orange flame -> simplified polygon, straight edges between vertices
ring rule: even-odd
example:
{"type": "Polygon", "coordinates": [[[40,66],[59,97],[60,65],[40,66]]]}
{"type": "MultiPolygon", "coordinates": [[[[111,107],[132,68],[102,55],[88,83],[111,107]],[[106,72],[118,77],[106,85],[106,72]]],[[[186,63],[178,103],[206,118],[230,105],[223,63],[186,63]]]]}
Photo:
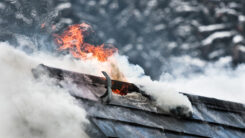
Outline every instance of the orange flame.
{"type": "Polygon", "coordinates": [[[111,91],[113,92],[113,93],[121,95],[127,95],[127,93],[125,93],[121,90],[117,89],[115,89],[111,91]]]}
{"type": "MultiPolygon", "coordinates": [[[[128,91],[128,88],[129,86],[125,84],[124,84],[120,87],[122,88],[116,89],[112,89],[112,92],[116,94],[125,95],[127,95],[128,91]]],[[[113,85],[113,82],[112,83],[113,85]]]]}
{"type": "Polygon", "coordinates": [[[114,92],[112,93],[123,95],[127,95],[123,93],[118,89],[115,89],[111,91],[114,92]]]}
{"type": "MultiPolygon", "coordinates": [[[[88,32],[92,30],[91,26],[85,23],[80,23],[82,24],[77,24],[70,26],[60,35],[56,34],[54,35],[55,39],[55,42],[60,46],[58,50],[64,50],[68,49],[73,56],[77,58],[84,59],[89,59],[96,58],[100,61],[103,62],[107,61],[108,57],[112,56],[114,53],[118,51],[117,48],[116,48],[111,45],[110,45],[106,47],[105,46],[104,44],[95,46],[95,45],[88,43],[85,42],[85,37],[90,33],[88,32]]],[[[125,77],[124,76],[120,71],[116,64],[111,62],[110,66],[111,70],[110,74],[112,78],[117,80],[126,81],[125,77]]],[[[124,85],[119,89],[112,89],[113,93],[122,95],[126,95],[128,90],[128,86],[124,85]]],[[[52,26],[52,29],[55,29],[55,26],[52,26]]]]}
{"type": "Polygon", "coordinates": [[[85,23],[80,23],[82,24],[77,24],[70,26],[60,35],[55,35],[56,40],[55,38],[56,43],[60,46],[58,50],[62,50],[69,49],[72,55],[77,58],[83,59],[87,59],[96,58],[100,61],[105,62],[103,61],[107,61],[108,57],[112,56],[118,50],[114,47],[106,48],[104,44],[96,46],[88,43],[84,42],[84,36],[88,34],[88,30],[91,29],[92,29],[91,26],[85,23]]]}

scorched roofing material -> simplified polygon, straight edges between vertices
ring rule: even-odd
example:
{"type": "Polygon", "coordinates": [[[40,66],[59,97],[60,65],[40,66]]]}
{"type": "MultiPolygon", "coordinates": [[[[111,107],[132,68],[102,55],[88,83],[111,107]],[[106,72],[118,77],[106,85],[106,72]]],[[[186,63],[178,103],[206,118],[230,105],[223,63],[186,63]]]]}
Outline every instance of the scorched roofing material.
{"type": "MultiPolygon", "coordinates": [[[[130,93],[124,96],[113,94],[111,101],[107,104],[103,104],[100,99],[100,96],[106,91],[105,86],[105,80],[99,77],[53,68],[42,65],[33,70],[34,76],[38,77],[36,71],[41,68],[48,70],[50,76],[55,78],[60,81],[67,77],[80,88],[87,87],[87,95],[94,95],[93,99],[78,93],[80,91],[74,92],[71,88],[71,92],[77,100],[80,106],[86,110],[90,123],[87,127],[87,133],[92,137],[118,137],[122,138],[124,137],[128,138],[143,137],[218,137],[222,138],[227,137],[236,137],[241,138],[245,137],[245,106],[242,104],[194,95],[186,94],[191,102],[193,107],[193,113],[191,117],[180,116],[163,112],[155,105],[147,95],[141,94],[139,89],[134,84],[130,84],[130,90],[138,92],[139,93],[130,93]]],[[[117,82],[119,86],[125,82],[117,82]]]]}

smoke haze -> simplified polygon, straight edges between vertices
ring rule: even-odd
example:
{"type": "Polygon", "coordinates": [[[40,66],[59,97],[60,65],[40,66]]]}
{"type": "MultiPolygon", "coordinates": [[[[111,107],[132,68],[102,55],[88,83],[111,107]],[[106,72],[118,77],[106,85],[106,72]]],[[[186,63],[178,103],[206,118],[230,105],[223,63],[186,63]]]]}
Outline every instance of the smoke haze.
{"type": "Polygon", "coordinates": [[[51,79],[44,76],[41,80],[35,80],[32,76],[31,69],[40,63],[40,61],[36,60],[20,51],[15,49],[7,43],[0,43],[0,96],[0,115],[1,113],[0,122],[0,137],[5,138],[63,138],[72,137],[76,138],[81,137],[87,137],[86,133],[83,130],[83,124],[87,123],[85,111],[82,108],[75,104],[74,100],[67,91],[56,86],[51,79]]]}
{"type": "Polygon", "coordinates": [[[168,66],[169,72],[164,72],[160,77],[160,81],[155,81],[145,74],[144,70],[140,66],[129,63],[128,57],[117,54],[109,58],[108,62],[100,62],[95,59],[89,60],[79,60],[75,59],[70,55],[66,55],[58,56],[57,53],[47,54],[40,52],[35,52],[28,55],[22,52],[24,46],[28,46],[31,48],[37,48],[29,39],[21,37],[17,37],[21,43],[19,47],[15,48],[11,45],[7,43],[0,43],[0,74],[1,108],[0,112],[2,115],[0,121],[5,123],[0,124],[0,136],[8,138],[20,137],[45,137],[49,138],[58,137],[87,137],[86,133],[83,131],[84,123],[86,124],[86,114],[84,110],[76,105],[73,98],[69,95],[68,91],[57,86],[53,80],[44,75],[41,80],[35,80],[32,75],[31,70],[41,63],[50,66],[64,69],[93,75],[102,76],[101,71],[103,70],[112,75],[113,71],[111,67],[111,63],[115,64],[124,75],[127,81],[134,83],[155,99],[158,106],[165,111],[169,112],[173,109],[180,106],[184,108],[184,114],[192,111],[191,104],[187,97],[177,92],[179,91],[233,101],[245,103],[244,85],[245,79],[245,66],[242,64],[235,69],[231,68],[230,63],[231,57],[225,57],[214,63],[208,63],[199,59],[192,58],[188,56],[176,57],[170,59],[168,66]]]}
{"type": "Polygon", "coordinates": [[[224,57],[217,61],[218,62],[210,63],[198,59],[194,59],[187,56],[182,57],[174,58],[171,59],[172,63],[175,68],[171,73],[163,73],[160,78],[160,81],[167,85],[174,87],[179,91],[193,94],[216,98],[225,100],[238,102],[245,103],[245,65],[241,63],[238,67],[234,68],[230,65],[231,57],[224,57]],[[193,73],[193,70],[197,70],[199,69],[203,71],[197,73],[193,73]]]}
{"type": "MultiPolygon", "coordinates": [[[[86,112],[80,107],[76,103],[67,90],[59,87],[52,79],[47,77],[44,71],[42,79],[34,80],[31,70],[41,63],[51,66],[65,69],[73,71],[95,75],[102,76],[101,71],[104,70],[107,72],[111,73],[110,63],[114,63],[120,65],[120,69],[129,81],[135,83],[143,89],[156,100],[158,106],[167,112],[177,106],[183,106],[187,107],[187,111],[191,111],[191,105],[188,99],[173,89],[173,87],[169,88],[157,82],[153,82],[150,77],[144,75],[144,71],[140,66],[136,65],[130,64],[125,56],[121,56],[117,54],[109,59],[109,62],[100,62],[97,60],[77,60],[68,55],[65,56],[49,55],[42,53],[34,53],[28,55],[20,50],[21,47],[15,48],[9,44],[2,42],[0,45],[0,76],[1,74],[0,83],[1,98],[0,103],[1,122],[0,127],[0,137],[9,138],[13,138],[17,137],[22,138],[31,138],[40,137],[51,138],[82,137],[88,137],[84,131],[84,125],[88,122],[86,119],[86,112]],[[174,100],[177,98],[177,102],[174,100]]],[[[31,46],[27,39],[21,39],[23,43],[27,43],[31,46]]]]}
{"type": "Polygon", "coordinates": [[[165,111],[169,112],[173,108],[180,106],[184,107],[186,113],[192,110],[191,104],[187,97],[177,92],[188,93],[238,102],[245,103],[245,61],[244,30],[245,14],[242,1],[201,1],[193,0],[189,1],[181,0],[162,1],[156,0],[132,2],[131,0],[119,1],[97,0],[88,2],[83,0],[79,1],[71,1],[65,0],[57,1],[43,0],[39,1],[31,0],[9,0],[0,2],[0,41],[7,41],[12,44],[0,42],[0,138],[51,138],[88,137],[83,128],[87,124],[86,113],[82,108],[78,106],[67,90],[56,85],[54,80],[44,75],[40,80],[34,79],[31,70],[41,63],[49,66],[98,76],[102,76],[101,71],[105,71],[112,77],[111,63],[115,64],[124,75],[127,81],[134,83],[155,99],[158,106],[165,111]],[[107,62],[99,62],[95,60],[78,60],[69,55],[56,50],[52,35],[61,31],[69,25],[84,22],[90,23],[98,34],[94,43],[106,42],[115,44],[121,53],[127,56],[115,55],[107,62]],[[231,63],[237,64],[237,68],[232,67],[231,63]],[[150,75],[154,80],[144,74],[150,75]]]}
{"type": "Polygon", "coordinates": [[[188,114],[186,113],[192,112],[192,107],[190,102],[187,97],[179,93],[174,85],[171,86],[162,82],[152,80],[149,76],[145,75],[143,68],[142,68],[138,65],[130,64],[126,56],[124,56],[116,55],[115,58],[117,62],[120,67],[120,71],[122,71],[124,75],[125,75],[129,82],[131,82],[137,85],[149,95],[153,97],[156,101],[156,104],[163,110],[167,112],[170,112],[172,108],[173,109],[177,107],[181,107],[184,109],[183,114],[188,114]]]}

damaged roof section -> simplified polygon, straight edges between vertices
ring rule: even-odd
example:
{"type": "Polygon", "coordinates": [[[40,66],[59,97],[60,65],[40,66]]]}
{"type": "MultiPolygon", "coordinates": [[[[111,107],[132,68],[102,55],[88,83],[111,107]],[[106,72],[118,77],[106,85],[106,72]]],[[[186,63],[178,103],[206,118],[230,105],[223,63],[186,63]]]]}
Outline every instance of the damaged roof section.
{"type": "Polygon", "coordinates": [[[100,97],[107,91],[106,87],[107,83],[105,78],[67,71],[41,65],[33,70],[34,77],[38,77],[38,72],[42,69],[48,70],[50,76],[59,80],[57,83],[62,82],[62,87],[66,82],[66,88],[70,90],[71,94],[74,95],[82,108],[86,109],[90,123],[86,130],[91,137],[133,137],[131,138],[140,137],[216,137],[245,137],[245,106],[242,104],[220,100],[212,98],[208,98],[189,94],[185,94],[191,102],[193,107],[193,112],[191,116],[182,116],[174,112],[171,114],[164,112],[155,105],[150,96],[141,91],[138,87],[133,84],[112,80],[112,89],[120,88],[124,85],[129,86],[125,90],[126,95],[121,95],[113,94],[109,104],[103,104],[100,97]],[[69,87],[69,83],[78,85],[76,89],[69,87]]]}

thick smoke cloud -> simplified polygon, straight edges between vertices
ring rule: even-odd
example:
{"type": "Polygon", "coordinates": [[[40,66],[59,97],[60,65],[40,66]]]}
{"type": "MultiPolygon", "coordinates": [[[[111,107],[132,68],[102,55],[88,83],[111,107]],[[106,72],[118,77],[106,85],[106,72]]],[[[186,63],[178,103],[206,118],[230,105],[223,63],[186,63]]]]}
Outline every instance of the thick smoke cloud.
{"type": "Polygon", "coordinates": [[[166,72],[161,75],[160,80],[166,85],[174,87],[179,91],[184,92],[210,97],[212,97],[225,100],[238,102],[245,103],[245,65],[243,64],[239,65],[238,67],[234,68],[230,65],[231,57],[226,57],[222,58],[216,62],[212,63],[209,63],[198,59],[192,58],[188,56],[181,56],[183,57],[173,58],[171,60],[173,68],[171,74],[166,72]],[[199,74],[193,72],[199,72],[196,70],[200,70],[199,74]]]}
{"type": "Polygon", "coordinates": [[[119,68],[119,71],[122,72],[128,82],[134,83],[140,87],[147,92],[147,94],[152,96],[156,101],[157,105],[165,111],[170,113],[170,110],[175,108],[178,106],[183,106],[186,108],[185,112],[191,112],[192,110],[191,104],[187,97],[183,95],[178,93],[175,86],[170,86],[158,81],[153,81],[149,76],[145,75],[144,70],[138,65],[130,64],[127,57],[122,55],[116,54],[108,59],[108,62],[100,62],[96,59],[88,60],[77,60],[73,58],[69,55],[58,57],[47,55],[38,54],[36,57],[44,62],[47,65],[77,72],[89,74],[103,77],[101,71],[106,71],[111,77],[114,71],[111,65],[112,63],[119,68]]]}
{"type": "Polygon", "coordinates": [[[149,76],[145,75],[143,68],[142,68],[138,65],[130,64],[126,56],[124,56],[116,55],[115,58],[121,70],[128,80],[129,81],[137,85],[155,100],[157,105],[163,110],[167,112],[169,112],[177,107],[182,107],[183,111],[182,114],[187,115],[191,112],[192,112],[192,107],[190,102],[187,97],[179,93],[178,92],[176,88],[178,87],[174,86],[171,86],[160,81],[156,81],[152,80],[149,76]]]}
{"type": "Polygon", "coordinates": [[[88,137],[84,131],[84,126],[87,122],[86,117],[86,112],[82,108],[75,104],[74,100],[67,91],[54,84],[53,80],[44,76],[41,80],[35,80],[32,75],[31,70],[34,67],[39,64],[39,61],[10,46],[6,43],[0,43],[0,115],[0,137],[3,138],[61,138],[74,137],[72,138],[88,137]]]}
{"type": "MultiPolygon", "coordinates": [[[[103,70],[111,74],[111,63],[115,63],[125,75],[129,82],[133,82],[143,89],[156,100],[157,105],[164,110],[168,112],[178,106],[184,106],[186,112],[192,111],[191,105],[187,97],[177,93],[173,88],[155,81],[152,81],[149,76],[144,76],[144,71],[140,66],[131,64],[128,61],[126,57],[117,54],[109,59],[109,62],[100,62],[96,60],[79,60],[75,59],[69,55],[61,56],[36,52],[28,55],[22,51],[22,46],[15,48],[7,43],[2,42],[0,45],[0,76],[1,74],[0,83],[0,110],[1,117],[0,132],[0,137],[11,138],[19,137],[20,138],[32,138],[39,137],[52,138],[57,137],[61,138],[72,137],[88,137],[84,131],[84,126],[87,122],[85,112],[82,108],[77,106],[74,100],[66,89],[60,88],[52,79],[47,77],[44,73],[42,78],[38,80],[34,79],[31,70],[41,63],[51,66],[65,69],[73,71],[95,75],[102,76],[101,71],[103,70]]],[[[18,38],[24,43],[28,43],[29,47],[33,45],[27,39],[18,38]]]]}

